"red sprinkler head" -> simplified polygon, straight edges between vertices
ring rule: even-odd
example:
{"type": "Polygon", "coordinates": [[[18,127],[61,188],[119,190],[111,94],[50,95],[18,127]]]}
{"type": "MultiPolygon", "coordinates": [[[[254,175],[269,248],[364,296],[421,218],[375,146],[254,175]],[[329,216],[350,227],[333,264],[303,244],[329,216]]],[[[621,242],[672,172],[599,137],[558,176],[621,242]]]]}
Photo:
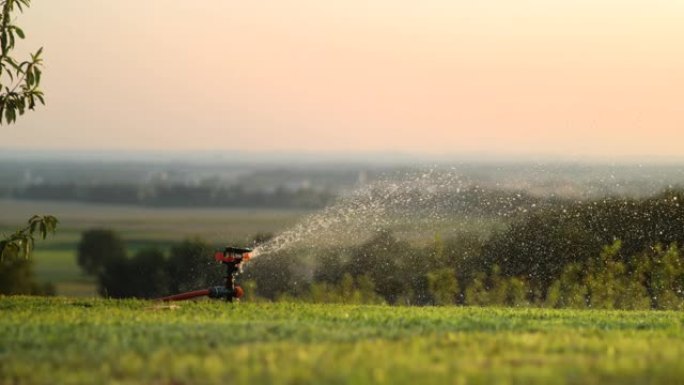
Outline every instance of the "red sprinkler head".
{"type": "Polygon", "coordinates": [[[223,251],[219,250],[215,252],[214,257],[216,261],[226,263],[239,263],[248,261],[251,258],[250,253],[253,249],[247,248],[226,247],[223,251]]]}
{"type": "Polygon", "coordinates": [[[244,294],[243,289],[235,284],[236,276],[241,272],[242,264],[250,259],[250,253],[252,249],[247,248],[227,247],[222,250],[219,250],[214,253],[215,260],[226,265],[227,271],[225,278],[225,285],[212,287],[205,290],[201,290],[160,298],[162,300],[167,301],[182,300],[202,296],[207,296],[211,298],[224,298],[231,303],[235,299],[240,299],[244,294]]]}

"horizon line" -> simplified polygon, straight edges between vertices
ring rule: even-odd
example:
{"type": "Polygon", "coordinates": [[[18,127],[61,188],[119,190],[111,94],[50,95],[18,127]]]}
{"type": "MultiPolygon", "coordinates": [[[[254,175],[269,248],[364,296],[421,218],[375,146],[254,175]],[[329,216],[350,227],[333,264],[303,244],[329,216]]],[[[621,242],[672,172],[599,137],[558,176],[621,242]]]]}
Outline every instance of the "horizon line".
{"type": "Polygon", "coordinates": [[[267,163],[278,160],[287,160],[298,162],[320,161],[350,163],[404,163],[408,162],[421,163],[460,163],[497,163],[501,162],[520,163],[561,163],[594,164],[616,163],[623,164],[642,164],[684,163],[684,156],[639,154],[614,156],[586,154],[570,154],[566,155],[535,153],[503,153],[471,152],[435,153],[385,150],[371,151],[315,151],[285,150],[263,151],[244,149],[167,149],[84,149],[80,148],[66,149],[13,148],[0,147],[0,158],[22,160],[45,160],[59,158],[66,160],[91,160],[98,157],[109,161],[126,160],[135,161],[148,160],[169,161],[178,160],[197,161],[201,160],[222,162],[235,160],[252,163],[267,163]],[[124,156],[128,159],[118,159],[124,156]],[[172,159],[178,157],[186,159],[172,159]]]}

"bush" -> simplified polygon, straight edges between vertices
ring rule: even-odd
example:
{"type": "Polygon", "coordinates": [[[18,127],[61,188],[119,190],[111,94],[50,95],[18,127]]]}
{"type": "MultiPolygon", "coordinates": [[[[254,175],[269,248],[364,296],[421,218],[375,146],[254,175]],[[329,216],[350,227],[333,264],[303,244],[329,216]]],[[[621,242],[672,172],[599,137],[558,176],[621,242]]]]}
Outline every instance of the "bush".
{"type": "Polygon", "coordinates": [[[109,263],[119,260],[125,259],[127,255],[125,244],[118,235],[113,231],[105,229],[92,229],[82,233],[81,239],[77,247],[77,261],[80,267],[88,274],[95,275],[102,273],[102,269],[109,263]]]}
{"type": "Polygon", "coordinates": [[[132,288],[131,296],[139,298],[157,298],[167,294],[168,284],[168,277],[165,270],[166,264],[166,260],[162,251],[154,248],[149,248],[138,251],[135,255],[128,263],[129,275],[128,283],[132,288]]]}
{"type": "Polygon", "coordinates": [[[17,258],[19,259],[10,259],[0,260],[0,294],[7,295],[16,295],[20,294],[29,295],[55,295],[55,289],[52,284],[41,284],[35,281],[33,270],[33,260],[29,259],[17,258]]]}
{"type": "MultiPolygon", "coordinates": [[[[154,248],[149,248],[138,251],[132,258],[126,258],[125,251],[109,255],[98,268],[98,282],[100,294],[107,297],[120,298],[134,297],[141,298],[155,298],[169,294],[173,294],[191,290],[204,289],[210,286],[222,285],[225,272],[212,258],[211,248],[206,243],[199,239],[191,239],[182,242],[172,247],[167,258],[161,250],[154,248]]],[[[104,237],[88,237],[91,243],[95,239],[103,239],[107,244],[113,239],[119,239],[116,235],[109,234],[104,237]]]]}
{"type": "Polygon", "coordinates": [[[172,247],[170,251],[165,270],[167,277],[167,291],[171,293],[185,292],[190,290],[203,289],[207,287],[222,284],[226,269],[222,269],[213,258],[213,248],[205,242],[198,238],[186,240],[172,247]]]}
{"type": "Polygon", "coordinates": [[[634,258],[632,262],[632,268],[635,274],[643,283],[648,294],[651,307],[657,309],[684,309],[684,259],[675,243],[664,249],[661,245],[657,245],[641,253],[634,258]]]}
{"type": "Polygon", "coordinates": [[[445,305],[454,304],[457,295],[459,291],[459,288],[454,271],[450,268],[443,268],[429,273],[427,276],[429,291],[433,299],[433,303],[436,305],[445,305]]]}
{"type": "Polygon", "coordinates": [[[562,274],[566,266],[575,263],[585,264],[599,256],[604,245],[611,245],[617,239],[621,239],[621,245],[614,258],[616,262],[621,261],[627,269],[631,259],[641,251],[658,244],[684,244],[684,205],[680,204],[684,198],[684,192],[671,190],[647,199],[619,199],[615,198],[584,202],[564,202],[554,206],[549,206],[515,222],[506,229],[494,235],[484,246],[481,263],[485,266],[499,265],[505,277],[525,277],[533,290],[545,293],[562,274]]]}
{"type": "Polygon", "coordinates": [[[98,277],[100,294],[106,297],[119,298],[155,298],[165,295],[167,286],[167,278],[165,272],[165,259],[163,253],[156,249],[144,249],[135,254],[131,259],[124,258],[113,260],[108,260],[98,277]]]}

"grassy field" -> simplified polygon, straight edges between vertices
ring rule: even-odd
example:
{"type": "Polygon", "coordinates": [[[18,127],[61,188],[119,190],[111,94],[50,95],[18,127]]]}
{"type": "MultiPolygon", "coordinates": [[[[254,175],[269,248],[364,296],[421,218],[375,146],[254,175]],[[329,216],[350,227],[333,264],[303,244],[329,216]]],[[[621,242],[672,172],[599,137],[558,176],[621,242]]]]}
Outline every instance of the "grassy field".
{"type": "Polygon", "coordinates": [[[171,309],[152,302],[54,298],[0,297],[0,384],[293,384],[310,383],[333,384],[385,383],[390,384],[519,384],[542,383],[571,384],[684,384],[684,315],[680,312],[644,312],[442,307],[401,307],[251,303],[231,304],[207,301],[183,303],[171,309]]]}
{"type": "Polygon", "coordinates": [[[162,208],[145,208],[129,206],[55,202],[43,202],[8,200],[0,199],[0,233],[13,232],[34,214],[51,214],[57,216],[60,221],[57,234],[37,243],[34,255],[36,276],[42,282],[53,282],[59,295],[70,296],[93,296],[97,294],[93,277],[84,276],[76,263],[76,247],[83,231],[94,228],[105,228],[117,231],[125,241],[130,252],[150,246],[166,249],[173,243],[189,237],[198,237],[218,245],[245,242],[257,232],[276,232],[292,225],[307,212],[292,210],[254,209],[162,208]]]}

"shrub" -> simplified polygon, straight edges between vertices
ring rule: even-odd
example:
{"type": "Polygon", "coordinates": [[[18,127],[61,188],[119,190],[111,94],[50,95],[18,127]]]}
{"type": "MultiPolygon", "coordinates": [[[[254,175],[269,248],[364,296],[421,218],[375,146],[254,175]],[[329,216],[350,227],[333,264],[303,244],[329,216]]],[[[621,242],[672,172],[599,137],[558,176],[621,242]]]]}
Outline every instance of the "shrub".
{"type": "Polygon", "coordinates": [[[449,268],[443,268],[431,272],[427,274],[429,292],[433,299],[433,303],[436,305],[445,305],[454,304],[457,295],[459,291],[459,287],[453,269],[449,268]]]}
{"type": "Polygon", "coordinates": [[[53,285],[49,284],[40,284],[35,280],[33,272],[33,259],[14,258],[16,259],[10,259],[0,260],[0,294],[7,295],[27,294],[28,295],[55,295],[55,289],[53,285]]]}
{"type": "Polygon", "coordinates": [[[77,247],[77,261],[79,265],[86,273],[94,275],[101,273],[103,268],[109,263],[126,258],[127,254],[125,245],[121,238],[113,231],[105,229],[92,229],[83,232],[79,243],[77,247]]]}

